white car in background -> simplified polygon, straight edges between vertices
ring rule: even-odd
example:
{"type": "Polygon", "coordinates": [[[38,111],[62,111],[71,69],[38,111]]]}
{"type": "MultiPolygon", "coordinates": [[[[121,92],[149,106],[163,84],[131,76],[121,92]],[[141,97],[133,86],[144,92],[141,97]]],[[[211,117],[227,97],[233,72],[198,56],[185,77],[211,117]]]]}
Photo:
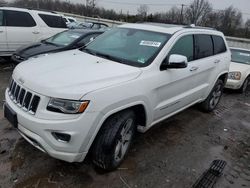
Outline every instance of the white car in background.
{"type": "Polygon", "coordinates": [[[246,49],[236,48],[231,48],[232,57],[229,74],[228,79],[226,86],[226,88],[239,90],[243,93],[247,90],[250,84],[250,50],[246,49]]]}
{"type": "Polygon", "coordinates": [[[53,12],[48,12],[21,8],[5,7],[0,7],[0,56],[11,56],[15,50],[24,45],[25,45],[43,40],[52,36],[67,29],[66,24],[63,19],[60,15],[53,12]]]}
{"type": "Polygon", "coordinates": [[[62,15],[64,16],[62,16],[64,21],[65,21],[66,25],[70,24],[71,23],[77,22],[77,20],[75,18],[66,16],[62,15]]]}

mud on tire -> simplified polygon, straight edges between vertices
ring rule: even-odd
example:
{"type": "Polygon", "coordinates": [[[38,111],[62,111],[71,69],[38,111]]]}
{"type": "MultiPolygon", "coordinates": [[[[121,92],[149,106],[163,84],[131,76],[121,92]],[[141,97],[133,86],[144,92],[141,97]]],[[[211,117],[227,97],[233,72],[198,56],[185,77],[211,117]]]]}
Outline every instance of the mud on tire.
{"type": "Polygon", "coordinates": [[[206,99],[199,105],[201,110],[205,112],[211,112],[215,109],[219,102],[223,93],[224,85],[223,81],[219,79],[215,84],[215,85],[210,93],[206,99]]]}
{"type": "Polygon", "coordinates": [[[109,171],[116,169],[121,163],[125,157],[131,145],[133,138],[135,134],[135,113],[131,110],[127,110],[120,112],[113,115],[106,120],[102,126],[93,144],[92,151],[91,149],[92,159],[94,165],[104,170],[109,171]]]}

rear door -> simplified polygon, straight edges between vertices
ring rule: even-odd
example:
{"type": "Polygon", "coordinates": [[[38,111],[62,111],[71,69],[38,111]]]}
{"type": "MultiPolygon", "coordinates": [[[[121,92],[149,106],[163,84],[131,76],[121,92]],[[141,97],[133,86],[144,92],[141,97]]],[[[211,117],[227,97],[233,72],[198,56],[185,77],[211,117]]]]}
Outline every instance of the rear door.
{"type": "Polygon", "coordinates": [[[8,50],[7,41],[7,36],[5,24],[4,17],[4,11],[2,10],[0,10],[0,56],[3,55],[5,55],[6,54],[8,50]]]}
{"type": "Polygon", "coordinates": [[[8,10],[4,10],[5,14],[6,22],[6,28],[9,51],[13,52],[18,48],[22,46],[36,41],[38,37],[39,31],[39,29],[35,21],[28,11],[24,11],[8,10]]]}
{"type": "Polygon", "coordinates": [[[207,92],[211,87],[211,85],[217,74],[216,73],[217,61],[215,56],[214,55],[214,47],[213,43],[212,36],[208,34],[196,34],[194,35],[195,47],[195,52],[194,50],[195,56],[194,60],[195,59],[191,64],[190,70],[192,73],[193,77],[193,81],[195,85],[195,92],[194,94],[195,98],[199,98],[201,99],[205,97],[206,97],[207,92]]]}
{"type": "Polygon", "coordinates": [[[54,15],[48,14],[42,12],[38,12],[38,16],[40,20],[41,18],[42,23],[40,29],[41,27],[42,36],[41,34],[40,39],[45,39],[50,37],[58,33],[68,29],[66,24],[62,17],[58,15],[54,15]]]}

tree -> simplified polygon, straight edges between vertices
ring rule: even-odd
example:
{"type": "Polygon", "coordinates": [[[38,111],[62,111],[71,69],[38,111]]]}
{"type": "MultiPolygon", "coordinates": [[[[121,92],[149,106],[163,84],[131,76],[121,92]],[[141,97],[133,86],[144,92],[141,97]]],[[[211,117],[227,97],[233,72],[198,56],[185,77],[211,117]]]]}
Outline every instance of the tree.
{"type": "Polygon", "coordinates": [[[4,0],[0,0],[0,6],[3,6],[7,4],[8,3],[4,0]]]}
{"type": "Polygon", "coordinates": [[[191,4],[186,10],[187,20],[190,24],[201,25],[205,24],[204,23],[204,19],[210,12],[211,14],[212,9],[212,5],[206,0],[194,0],[191,4]]]}
{"type": "Polygon", "coordinates": [[[140,5],[138,9],[137,10],[137,14],[139,17],[141,21],[146,19],[149,9],[149,7],[148,6],[144,4],[145,5],[140,5]]]}
{"type": "Polygon", "coordinates": [[[166,14],[166,21],[167,23],[176,24],[182,24],[182,14],[181,9],[180,9],[176,7],[172,7],[166,14]]]}
{"type": "Polygon", "coordinates": [[[220,12],[220,17],[216,19],[220,19],[220,27],[221,31],[222,31],[227,35],[231,35],[231,36],[235,34],[236,30],[242,27],[242,14],[239,10],[234,8],[234,7],[231,6],[226,9],[220,12]]]}

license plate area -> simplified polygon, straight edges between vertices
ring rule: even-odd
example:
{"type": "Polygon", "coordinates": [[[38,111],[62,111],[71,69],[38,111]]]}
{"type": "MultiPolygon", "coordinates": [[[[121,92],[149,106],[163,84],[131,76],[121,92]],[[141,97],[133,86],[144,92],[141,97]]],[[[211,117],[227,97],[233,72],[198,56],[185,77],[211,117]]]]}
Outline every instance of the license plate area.
{"type": "Polygon", "coordinates": [[[6,103],[4,106],[4,117],[11,123],[13,127],[17,128],[18,126],[17,115],[6,103]]]}

